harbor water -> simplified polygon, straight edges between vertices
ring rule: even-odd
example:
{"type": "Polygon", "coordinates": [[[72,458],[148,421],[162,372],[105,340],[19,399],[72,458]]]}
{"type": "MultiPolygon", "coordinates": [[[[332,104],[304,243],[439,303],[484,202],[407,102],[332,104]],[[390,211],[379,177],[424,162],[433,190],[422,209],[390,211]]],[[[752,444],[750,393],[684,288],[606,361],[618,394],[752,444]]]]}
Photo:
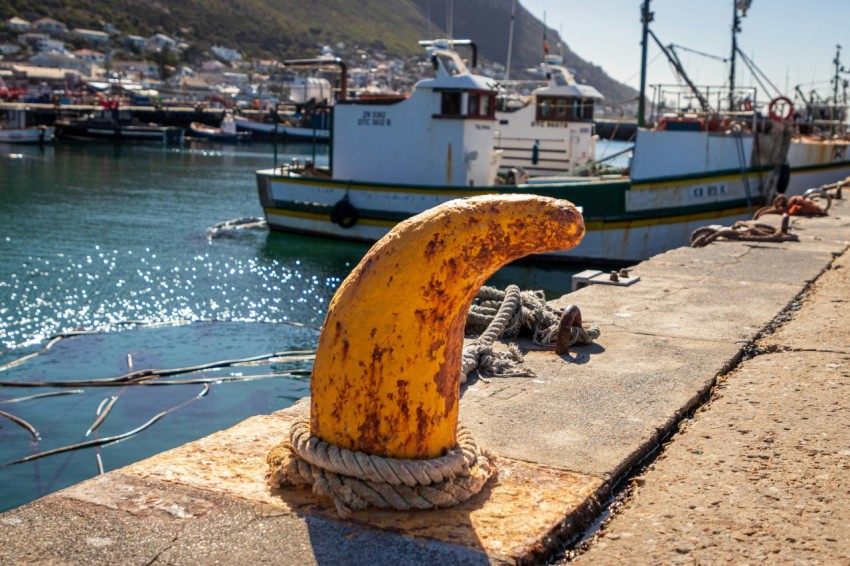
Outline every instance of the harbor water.
{"type": "MultiPolygon", "coordinates": [[[[337,287],[370,246],[251,229],[227,232],[210,239],[207,228],[228,219],[263,215],[256,195],[255,170],[271,166],[274,152],[272,145],[187,144],[181,147],[96,143],[60,143],[48,147],[0,146],[0,383],[0,411],[30,423],[39,437],[6,417],[0,418],[0,511],[10,509],[53,491],[116,468],[220,430],[255,415],[282,409],[309,393],[309,360],[276,361],[201,370],[168,378],[197,381],[169,386],[68,384],[120,376],[136,370],[180,368],[283,352],[315,349],[326,307],[337,287]],[[139,433],[108,445],[83,447],[12,465],[7,464],[47,451],[113,437],[141,427],[153,419],[154,423],[139,433]],[[50,342],[59,333],[76,333],[57,341],[50,342]],[[21,398],[59,391],[60,395],[21,398]],[[16,366],[13,362],[40,351],[16,366]],[[34,387],[15,386],[25,381],[34,387]]],[[[568,292],[575,266],[520,264],[501,270],[490,283],[499,286],[515,283],[555,296],[568,292]]],[[[293,145],[278,147],[278,161],[316,157],[319,164],[327,161],[327,149],[293,145]]]]}

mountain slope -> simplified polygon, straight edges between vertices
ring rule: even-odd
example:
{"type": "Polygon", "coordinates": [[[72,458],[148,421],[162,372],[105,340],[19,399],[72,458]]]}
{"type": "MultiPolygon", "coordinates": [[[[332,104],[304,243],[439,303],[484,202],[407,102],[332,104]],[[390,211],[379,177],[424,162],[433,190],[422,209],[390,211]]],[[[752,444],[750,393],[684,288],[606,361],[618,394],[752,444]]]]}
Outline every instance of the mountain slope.
{"type": "MultiPolygon", "coordinates": [[[[453,37],[473,39],[476,43],[482,55],[488,59],[506,64],[512,4],[514,0],[465,0],[453,2],[449,0],[414,0],[426,16],[430,16],[435,25],[443,29],[447,28],[447,4],[453,4],[453,37]]],[[[542,61],[544,38],[544,25],[518,3],[516,11],[514,30],[511,78],[519,78],[522,70],[538,65],[542,61]]],[[[638,98],[637,90],[611,79],[601,68],[586,61],[564,46],[563,54],[566,66],[574,70],[577,80],[595,86],[611,103],[638,98]]],[[[554,53],[561,40],[558,33],[548,28],[546,32],[546,41],[554,53]]],[[[636,57],[635,65],[636,71],[639,63],[636,57]]]]}
{"type": "MultiPolygon", "coordinates": [[[[343,42],[347,45],[382,51],[395,56],[418,54],[420,49],[416,41],[434,36],[446,37],[448,0],[116,0],[105,2],[95,0],[0,0],[0,21],[16,16],[33,21],[46,15],[73,27],[100,29],[104,23],[111,23],[123,34],[147,36],[160,32],[193,45],[193,53],[200,53],[217,44],[235,48],[249,56],[290,58],[316,56],[321,45],[343,42]]],[[[461,0],[453,3],[453,36],[473,39],[486,59],[506,64],[512,0],[461,0]]],[[[515,24],[511,78],[519,78],[523,69],[538,65],[542,56],[543,24],[518,4],[515,24]]],[[[611,101],[635,98],[638,93],[607,76],[601,68],[588,63],[566,48],[565,63],[574,69],[578,80],[594,85],[611,101]]],[[[558,44],[557,34],[551,30],[546,33],[553,48],[558,44]]],[[[7,38],[14,39],[14,34],[7,33],[7,38]]]]}

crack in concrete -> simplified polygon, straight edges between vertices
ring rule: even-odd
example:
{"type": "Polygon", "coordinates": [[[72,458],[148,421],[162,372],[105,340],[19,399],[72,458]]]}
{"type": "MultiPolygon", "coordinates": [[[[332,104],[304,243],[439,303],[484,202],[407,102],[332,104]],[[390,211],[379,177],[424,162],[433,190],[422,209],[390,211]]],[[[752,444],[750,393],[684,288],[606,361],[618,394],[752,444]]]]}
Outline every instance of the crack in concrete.
{"type": "MultiPolygon", "coordinates": [[[[691,420],[696,413],[707,410],[714,399],[718,398],[718,387],[728,381],[731,376],[745,362],[761,355],[805,350],[795,350],[789,347],[777,345],[760,345],[758,344],[794,320],[796,313],[803,308],[805,299],[816,292],[816,284],[826,272],[834,268],[836,262],[843,254],[833,254],[833,260],[793,298],[783,310],[748,342],[743,344],[739,352],[715,378],[708,388],[700,395],[696,403],[673,416],[674,421],[666,431],[660,429],[656,430],[656,445],[648,450],[640,461],[611,482],[610,497],[608,502],[604,504],[600,515],[591,527],[579,536],[577,540],[564,548],[562,552],[550,559],[549,563],[565,564],[572,561],[588,551],[596,543],[597,536],[623,509],[635,495],[634,488],[641,480],[641,476],[657,461],[664,456],[667,445],[674,441],[676,436],[686,431],[691,420]]],[[[844,251],[850,250],[850,245],[844,251]]],[[[818,352],[823,350],[808,350],[818,352]]],[[[834,352],[841,354],[846,352],[834,352]]]]}
{"type": "Polygon", "coordinates": [[[156,563],[161,555],[172,548],[175,544],[179,538],[179,532],[172,539],[168,545],[161,550],[148,562],[147,562],[145,566],[150,566],[156,563]]]}

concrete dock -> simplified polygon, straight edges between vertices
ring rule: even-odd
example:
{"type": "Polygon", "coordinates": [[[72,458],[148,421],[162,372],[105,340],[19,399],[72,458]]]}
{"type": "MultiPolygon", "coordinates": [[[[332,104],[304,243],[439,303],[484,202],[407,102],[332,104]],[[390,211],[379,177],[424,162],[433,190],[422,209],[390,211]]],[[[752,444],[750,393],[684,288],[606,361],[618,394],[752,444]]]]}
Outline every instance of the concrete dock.
{"type": "Polygon", "coordinates": [[[350,520],[339,520],[332,504],[303,489],[272,490],[265,484],[266,454],[285,437],[295,416],[310,406],[303,400],[287,410],[252,418],[232,428],[77,485],[0,515],[0,562],[67,564],[308,564],[519,563],[575,560],[588,563],[700,563],[756,561],[850,563],[850,250],[850,203],[836,200],[827,218],[794,218],[791,229],[800,242],[768,243],[718,241],[702,249],[680,248],[655,257],[633,268],[642,280],[629,287],[591,286],[554,301],[557,305],[578,304],[585,320],[603,330],[597,343],[572,349],[566,357],[519,342],[536,377],[477,379],[462,390],[461,419],[496,459],[498,473],[480,494],[449,510],[405,512],[372,510],[356,511],[350,520]]]}

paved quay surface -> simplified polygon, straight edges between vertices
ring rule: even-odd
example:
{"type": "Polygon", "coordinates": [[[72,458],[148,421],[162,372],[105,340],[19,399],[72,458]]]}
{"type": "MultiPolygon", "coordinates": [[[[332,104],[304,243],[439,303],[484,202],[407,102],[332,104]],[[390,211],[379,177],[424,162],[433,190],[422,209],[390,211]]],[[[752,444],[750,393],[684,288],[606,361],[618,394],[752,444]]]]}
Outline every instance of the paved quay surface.
{"type": "Polygon", "coordinates": [[[338,520],[331,504],[301,489],[269,490],[264,480],[266,453],[282,440],[304,403],[270,415],[255,417],[219,433],[77,485],[0,515],[0,563],[103,564],[240,564],[257,563],[318,564],[509,563],[553,559],[564,539],[580,535],[608,503],[616,483],[664,444],[659,458],[636,478],[620,511],[585,543],[586,552],[569,552],[584,563],[773,562],[848,563],[850,552],[850,481],[847,471],[850,466],[850,306],[850,204],[840,200],[827,218],[793,220],[792,229],[802,240],[795,243],[718,242],[701,249],[681,248],[655,257],[634,268],[642,281],[630,287],[590,286],[555,302],[579,304],[585,321],[599,326],[603,333],[596,344],[576,348],[565,358],[520,342],[537,377],[478,380],[463,389],[460,415],[480,443],[497,455],[498,476],[477,497],[451,510],[406,513],[368,510],[355,512],[350,521],[338,520]]]}
{"type": "Polygon", "coordinates": [[[773,563],[850,564],[850,252],[844,252],[770,331],[756,342],[749,358],[722,378],[712,397],[664,448],[662,454],[644,473],[632,479],[632,493],[617,515],[594,536],[576,562],[580,564],[773,563]]]}

